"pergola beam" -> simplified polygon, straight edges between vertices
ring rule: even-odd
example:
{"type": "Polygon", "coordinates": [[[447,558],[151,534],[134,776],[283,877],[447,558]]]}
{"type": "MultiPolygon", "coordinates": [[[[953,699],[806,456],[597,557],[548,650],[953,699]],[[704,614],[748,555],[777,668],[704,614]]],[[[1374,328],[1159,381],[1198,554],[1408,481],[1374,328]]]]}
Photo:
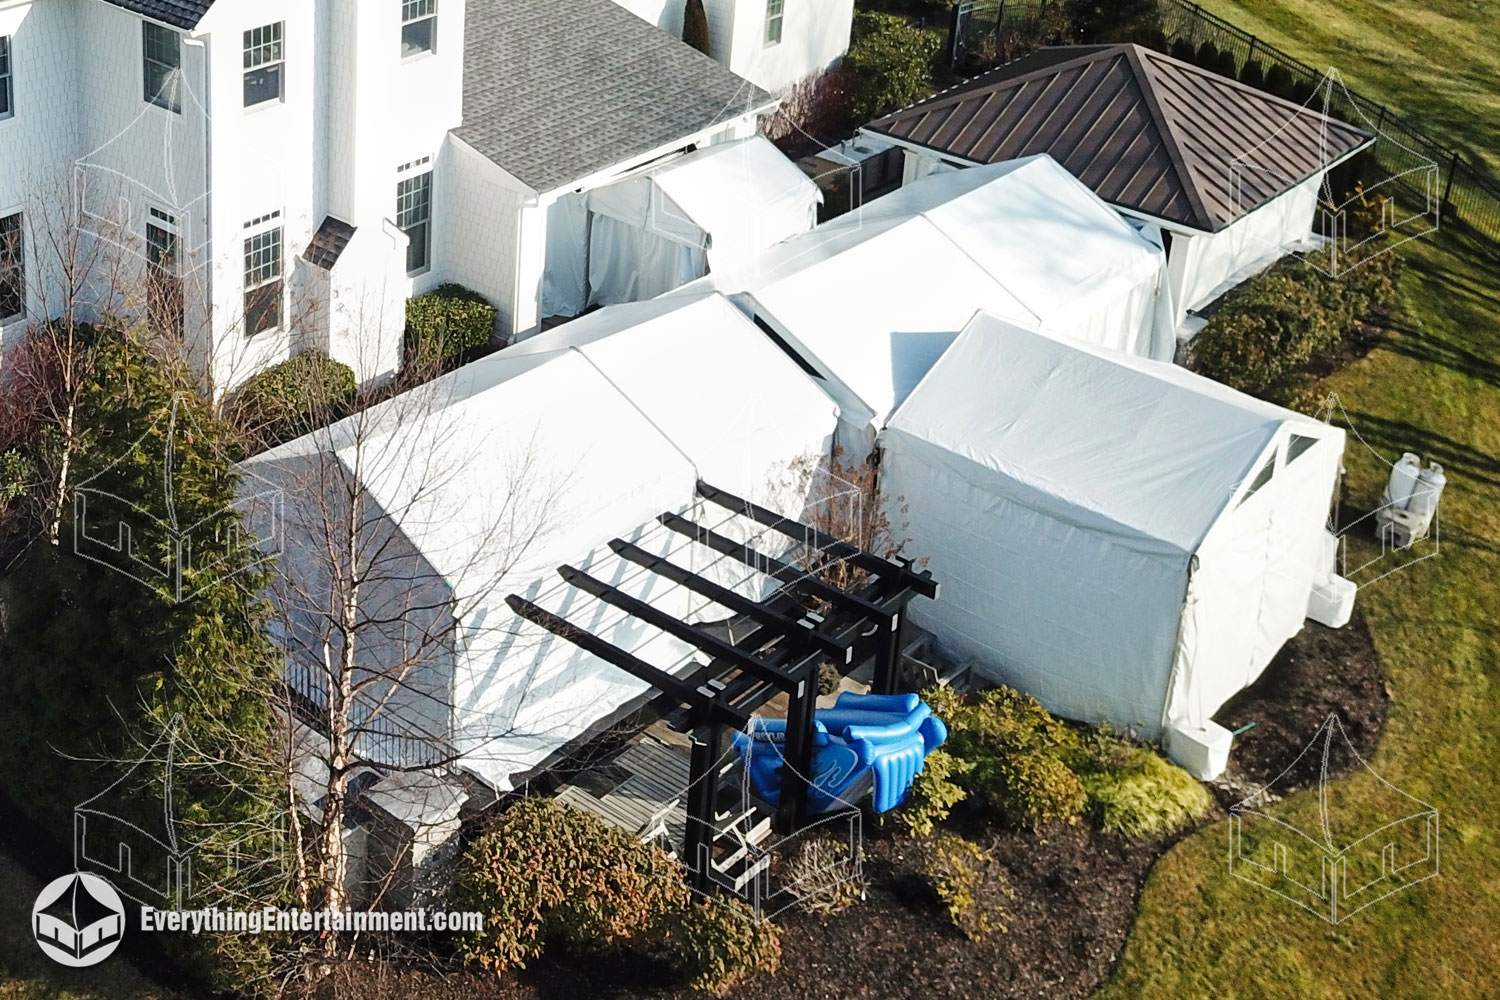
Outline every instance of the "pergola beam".
{"type": "Polygon", "coordinates": [[[836,662],[847,665],[852,662],[852,645],[821,632],[807,619],[797,619],[777,611],[661,557],[652,554],[632,543],[616,538],[609,543],[610,548],[618,555],[737,613],[742,614],[771,629],[781,636],[794,641],[808,643],[820,649],[836,662]]]}
{"type": "Polygon", "coordinates": [[[781,515],[771,510],[699,480],[696,491],[706,499],[732,512],[741,514],[793,540],[805,542],[810,539],[821,549],[840,559],[873,573],[899,582],[924,597],[936,599],[940,588],[929,571],[918,572],[905,565],[867,552],[843,540],[781,515]]]}

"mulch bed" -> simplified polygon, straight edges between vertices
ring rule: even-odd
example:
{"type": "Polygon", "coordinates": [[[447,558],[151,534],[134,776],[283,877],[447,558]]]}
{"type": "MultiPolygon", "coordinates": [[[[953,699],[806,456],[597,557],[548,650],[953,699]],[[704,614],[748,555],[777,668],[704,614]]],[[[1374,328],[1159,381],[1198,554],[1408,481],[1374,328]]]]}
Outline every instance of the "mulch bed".
{"type": "MultiPolygon", "coordinates": [[[[1361,757],[1368,761],[1376,747],[1388,713],[1389,697],[1371,636],[1362,614],[1357,610],[1349,623],[1337,631],[1311,622],[1280,652],[1256,683],[1234,697],[1216,714],[1215,721],[1232,731],[1253,722],[1254,726],[1236,737],[1227,773],[1212,789],[1225,808],[1287,772],[1276,788],[1281,793],[1308,787],[1319,780],[1322,757],[1314,752],[1298,759],[1330,714],[1336,713],[1350,743],[1361,757]]],[[[1345,772],[1357,764],[1345,755],[1331,760],[1330,774],[1345,772]]]]}
{"type": "MultiPolygon", "coordinates": [[[[1086,999],[1108,978],[1124,945],[1145,879],[1154,861],[1182,835],[1135,843],[1079,825],[1055,825],[1038,832],[997,829],[975,812],[959,810],[947,826],[987,848],[1005,872],[1013,893],[1002,921],[1009,930],[971,943],[946,921],[935,896],[918,875],[920,860],[914,841],[865,824],[867,898],[836,917],[793,911],[778,918],[783,954],[781,971],[743,984],[732,995],[800,1000],[908,997],[1086,999]]],[[[1378,741],[1389,702],[1375,648],[1360,614],[1340,631],[1310,623],[1285,647],[1256,684],[1231,700],[1216,717],[1228,728],[1257,723],[1236,739],[1228,779],[1212,789],[1225,808],[1282,773],[1335,710],[1358,753],[1368,757],[1378,741]]],[[[549,1000],[553,998],[685,998],[697,995],[685,989],[663,988],[671,974],[654,962],[627,958],[572,960],[548,957],[521,973],[500,979],[471,972],[378,974],[371,965],[341,968],[335,978],[352,977],[355,995],[377,1000],[420,995],[438,1000],[549,1000]]],[[[1317,761],[1310,775],[1298,775],[1304,782],[1316,779],[1317,761]]]]}

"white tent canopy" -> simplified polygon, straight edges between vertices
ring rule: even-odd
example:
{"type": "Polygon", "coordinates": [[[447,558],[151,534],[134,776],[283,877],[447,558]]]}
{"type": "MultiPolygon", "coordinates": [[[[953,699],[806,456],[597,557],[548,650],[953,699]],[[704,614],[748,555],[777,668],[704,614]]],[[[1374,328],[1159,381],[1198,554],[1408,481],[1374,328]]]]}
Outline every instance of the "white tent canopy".
{"type": "Polygon", "coordinates": [[[757,136],[704,148],[589,193],[588,209],[592,214],[588,268],[591,305],[636,301],[661,294],[708,273],[736,269],[766,247],[813,227],[822,195],[815,183],[763,136],[757,136]]]}
{"type": "Polygon", "coordinates": [[[940,643],[993,678],[1034,694],[1052,711],[1088,721],[1110,720],[1155,738],[1168,725],[1201,725],[1233,694],[1253,681],[1303,622],[1343,448],[1342,430],[1252,398],[1179,368],[1025,330],[982,313],[974,319],[891,419],[882,438],[882,492],[909,505],[902,529],[945,585],[939,601],[912,609],[913,619],[936,633],[940,643]]]}
{"type": "Polygon", "coordinates": [[[729,293],[822,377],[839,404],[851,433],[868,437],[896,408],[978,308],[1030,328],[1051,330],[1143,356],[1169,359],[1174,349],[1164,255],[1048,156],[1039,156],[928,177],[773,248],[738,273],[717,272],[703,283],[729,293]]]}
{"type": "MultiPolygon", "coordinates": [[[[394,619],[401,608],[439,608],[454,621],[452,641],[430,650],[385,714],[385,725],[441,734],[463,754],[462,764],[498,789],[648,690],[638,679],[519,619],[504,602],[517,592],[667,671],[687,668],[689,648],[599,602],[568,594],[555,569],[569,562],[675,615],[716,617],[713,607],[616,557],[604,544],[621,535],[664,557],[682,540],[654,524],[657,514],[693,507],[699,478],[797,516],[803,512],[786,474],[790,463],[827,457],[838,412],[827,398],[720,295],[607,308],[472,364],[352,418],[250,460],[256,475],[283,484],[288,512],[286,569],[317,588],[320,510],[303,488],[316,461],[337,462],[346,482],[355,471],[381,517],[371,519],[374,543],[390,562],[363,598],[394,619]]],[[[770,583],[742,567],[689,565],[759,599],[770,583]]],[[[399,662],[397,651],[371,647],[363,654],[377,662],[399,662]]]]}

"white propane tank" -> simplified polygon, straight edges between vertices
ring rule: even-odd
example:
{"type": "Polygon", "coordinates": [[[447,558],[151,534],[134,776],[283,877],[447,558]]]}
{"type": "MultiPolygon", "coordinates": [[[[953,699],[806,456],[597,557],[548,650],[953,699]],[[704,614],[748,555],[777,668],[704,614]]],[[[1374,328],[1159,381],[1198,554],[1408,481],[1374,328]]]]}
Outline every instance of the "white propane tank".
{"type": "Polygon", "coordinates": [[[1441,465],[1434,462],[1420,472],[1418,483],[1410,498],[1408,509],[1424,519],[1430,518],[1436,510],[1446,483],[1446,478],[1441,465]]]}
{"type": "Polygon", "coordinates": [[[1408,502],[1418,482],[1421,472],[1421,459],[1416,455],[1409,452],[1403,454],[1398,462],[1393,465],[1384,498],[1387,506],[1402,510],[1407,509],[1408,502]]]}

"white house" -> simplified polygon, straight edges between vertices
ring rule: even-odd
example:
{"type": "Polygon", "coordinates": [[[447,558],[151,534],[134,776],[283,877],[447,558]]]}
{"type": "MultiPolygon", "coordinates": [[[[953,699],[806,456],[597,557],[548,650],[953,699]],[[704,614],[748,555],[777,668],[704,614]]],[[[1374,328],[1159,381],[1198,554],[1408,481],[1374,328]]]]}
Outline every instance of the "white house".
{"type": "MultiPolygon", "coordinates": [[[[769,92],[778,93],[833,66],[849,48],[855,0],[703,0],[710,30],[711,55],[730,70],[769,92]]],[[[674,37],[682,37],[685,0],[614,0],[626,8],[674,37]]]]}
{"type": "Polygon", "coordinates": [[[216,391],[226,391],[261,368],[305,349],[318,348],[351,365],[362,380],[381,378],[400,364],[405,299],[452,280],[482,292],[498,309],[500,336],[533,332],[543,317],[543,276],[550,255],[586,253],[587,233],[551,232],[559,204],[668,158],[753,133],[757,116],[775,106],[770,96],[607,0],[83,0],[0,0],[0,336],[12,340],[29,319],[58,313],[63,296],[51,238],[70,213],[88,234],[89,259],[123,263],[139,280],[124,307],[183,331],[186,345],[216,391]]]}
{"type": "MultiPolygon", "coordinates": [[[[1300,105],[1136,44],[1059,47],[1040,51],[870,123],[862,131],[905,148],[907,180],[940,170],[994,163],[1044,152],[1052,157],[1166,248],[1170,263],[1175,320],[1178,324],[1237,284],[1312,239],[1319,200],[1341,205],[1347,192],[1322,190],[1329,171],[1375,141],[1369,133],[1322,113],[1318,107],[1300,105]]],[[[1202,326],[1197,320],[1185,325],[1184,337],[1202,326]]]]}

